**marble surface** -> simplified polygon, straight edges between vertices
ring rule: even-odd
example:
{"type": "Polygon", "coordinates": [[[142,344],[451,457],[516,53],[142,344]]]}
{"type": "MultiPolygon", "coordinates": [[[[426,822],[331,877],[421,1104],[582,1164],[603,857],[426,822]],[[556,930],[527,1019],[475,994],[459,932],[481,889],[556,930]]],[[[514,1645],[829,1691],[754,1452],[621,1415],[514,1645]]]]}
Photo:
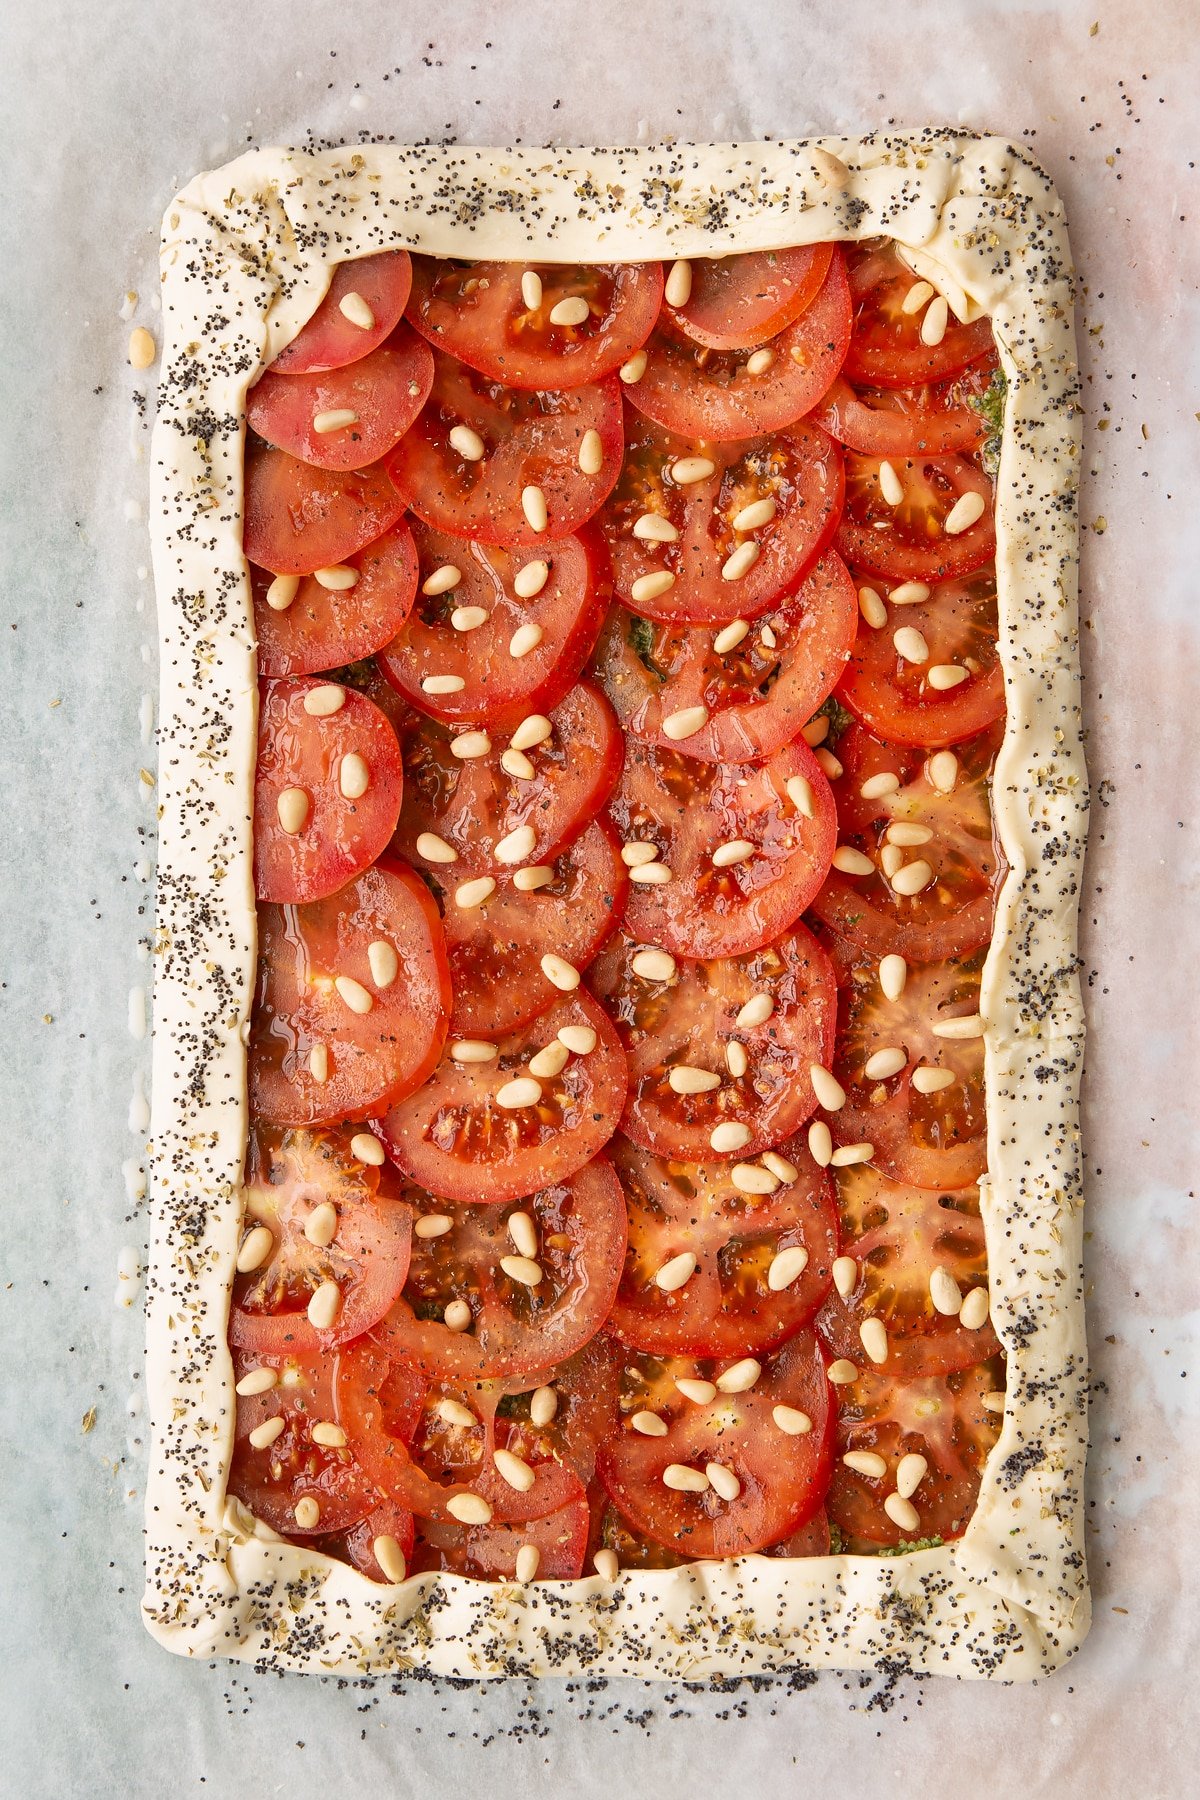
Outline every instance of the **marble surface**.
{"type": "Polygon", "coordinates": [[[1065,1791],[1171,1800],[1189,1789],[1198,1613],[1192,1531],[1198,1508],[1195,1227],[1197,1010],[1187,973],[1198,949],[1196,786],[1183,772],[1199,741],[1200,623],[1194,592],[1200,533],[1191,496],[1200,438],[1200,204],[1192,145],[1198,61],[1195,0],[1029,5],[947,0],[887,7],[858,0],[529,1],[244,7],[233,0],[46,0],[6,12],[0,49],[8,142],[2,349],[9,426],[2,439],[5,854],[0,857],[3,1191],[0,1619],[7,1653],[0,1693],[0,1790],[28,1797],[274,1792],[523,1793],[532,1781],[575,1795],[745,1788],[768,1799],[819,1785],[826,1793],[1033,1796],[1065,1791]],[[144,1440],[139,1254],[146,1231],[138,1177],[147,1048],[138,991],[147,980],[153,831],[153,623],[144,522],[147,381],[123,361],[131,322],[153,326],[157,221],[176,184],[253,143],[390,134],[399,140],[610,142],[794,135],[890,122],[956,122],[1025,139],[1064,192],[1077,252],[1088,422],[1084,511],[1084,656],[1095,808],[1081,947],[1091,1014],[1085,1112],[1094,1398],[1088,1545],[1097,1622],[1077,1661],[1038,1688],[1006,1689],[837,1677],[716,1694],[622,1682],[603,1687],[333,1683],[180,1663],[153,1646],[137,1620],[144,1440]]]}

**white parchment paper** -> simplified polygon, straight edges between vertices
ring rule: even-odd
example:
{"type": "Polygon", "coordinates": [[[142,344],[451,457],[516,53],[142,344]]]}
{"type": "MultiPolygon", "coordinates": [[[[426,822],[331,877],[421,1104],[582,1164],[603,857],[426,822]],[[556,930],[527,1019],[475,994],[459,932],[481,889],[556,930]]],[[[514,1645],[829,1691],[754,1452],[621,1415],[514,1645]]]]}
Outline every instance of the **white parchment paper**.
{"type": "Polygon", "coordinates": [[[359,0],[359,4],[47,0],[5,10],[3,273],[3,763],[0,1317],[6,1326],[0,1435],[0,1793],[40,1796],[453,1794],[714,1792],[1029,1796],[1082,1792],[1173,1800],[1191,1787],[1197,1651],[1196,1214],[1196,751],[1200,744],[1200,531],[1192,498],[1200,437],[1200,194],[1194,162],[1198,27],[1194,0],[1029,6],[965,0],[884,5],[862,0],[459,0],[359,0]],[[142,1484],[140,1254],[145,1041],[140,1036],[153,855],[152,614],[144,524],[150,376],[135,376],[123,360],[132,323],[155,329],[157,219],[177,185],[250,144],[358,137],[580,143],[795,135],[888,123],[960,122],[1026,139],[1063,192],[1082,278],[1081,335],[1089,407],[1083,600],[1094,812],[1083,943],[1091,1028],[1086,1113],[1094,1398],[1090,1555],[1097,1621],[1079,1659],[1041,1687],[1011,1690],[840,1679],[719,1694],[636,1684],[356,1687],[179,1663],[153,1647],[139,1625],[142,1484]]]}

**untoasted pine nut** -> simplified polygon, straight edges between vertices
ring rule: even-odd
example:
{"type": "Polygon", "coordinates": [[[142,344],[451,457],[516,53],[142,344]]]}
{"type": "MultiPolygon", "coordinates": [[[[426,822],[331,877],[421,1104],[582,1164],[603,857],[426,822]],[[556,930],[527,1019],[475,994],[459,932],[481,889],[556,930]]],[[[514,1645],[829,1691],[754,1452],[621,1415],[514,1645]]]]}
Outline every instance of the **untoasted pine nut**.
{"type": "Polygon", "coordinates": [[[673,263],[668,273],[664,288],[664,299],[671,308],[679,309],[687,306],[692,290],[692,267],[690,261],[680,258],[673,263]]]}
{"type": "Polygon", "coordinates": [[[521,498],[522,509],[525,519],[531,530],[539,534],[546,531],[548,524],[548,510],[545,494],[540,486],[529,484],[522,489],[521,498]]]}
{"type": "Polygon", "coordinates": [[[806,1269],[809,1261],[809,1253],[803,1245],[794,1245],[778,1251],[773,1258],[768,1270],[767,1284],[770,1292],[782,1292],[792,1285],[806,1269]]]}
{"type": "Polygon", "coordinates": [[[239,1273],[252,1273],[268,1261],[274,1249],[274,1237],[269,1228],[260,1224],[251,1229],[241,1243],[236,1258],[235,1267],[239,1273]]]}
{"type": "Polygon", "coordinates": [[[371,1011],[374,1003],[372,996],[366,988],[354,978],[346,976],[337,976],[334,982],[335,989],[345,1005],[353,1012],[359,1015],[365,1015],[371,1011]]]}
{"type": "Polygon", "coordinates": [[[537,648],[543,640],[544,634],[542,626],[532,621],[527,621],[518,627],[510,639],[508,648],[509,654],[513,659],[521,659],[537,648]]]}
{"type": "Polygon", "coordinates": [[[337,1319],[341,1306],[341,1290],[334,1280],[326,1280],[319,1285],[310,1298],[307,1309],[308,1320],[317,1330],[329,1330],[337,1319]]]}
{"type": "Polygon", "coordinates": [[[299,588],[299,577],[294,575],[276,575],[270,584],[266,593],[267,606],[272,610],[279,612],[286,611],[294,600],[299,588]]]}
{"type": "Polygon", "coordinates": [[[376,322],[374,312],[364,297],[356,291],[351,291],[342,297],[339,303],[339,310],[346,319],[358,328],[364,330],[372,330],[376,322]]]}
{"type": "Polygon", "coordinates": [[[513,593],[521,598],[534,598],[544,589],[549,576],[549,564],[540,558],[527,563],[518,571],[513,580],[513,593]]]}
{"type": "Polygon", "coordinates": [[[557,954],[550,952],[542,956],[540,965],[544,976],[561,992],[573,992],[580,984],[580,973],[578,969],[557,954]]]}
{"type": "Polygon", "coordinates": [[[448,434],[449,445],[467,462],[479,462],[485,455],[485,445],[481,436],[472,428],[462,423],[453,427],[448,434]]]}
{"type": "Polygon", "coordinates": [[[338,683],[324,683],[316,686],[306,692],[303,702],[304,713],[314,717],[328,717],[340,712],[345,702],[345,689],[338,683]]]}
{"type": "Polygon", "coordinates": [[[335,1205],[328,1201],[321,1201],[312,1211],[305,1222],[304,1235],[309,1242],[320,1248],[327,1248],[333,1241],[337,1233],[339,1218],[335,1205]]]}
{"type": "Polygon", "coordinates": [[[728,1154],[744,1148],[751,1140],[753,1134],[748,1126],[739,1121],[724,1121],[716,1126],[710,1134],[709,1140],[711,1148],[719,1154],[728,1154]]]}
{"type": "Polygon", "coordinates": [[[600,473],[603,465],[603,447],[599,432],[590,427],[584,434],[580,442],[578,453],[578,465],[582,473],[593,475],[600,473]]]}
{"type": "Polygon", "coordinates": [[[519,1110],[537,1104],[542,1096],[541,1084],[536,1080],[528,1077],[519,1077],[502,1085],[495,1095],[496,1104],[506,1110],[519,1110]]]}
{"type": "Polygon", "coordinates": [[[573,1055],[589,1055],[595,1049],[598,1039],[595,1029],[591,1026],[567,1024],[559,1029],[558,1039],[573,1055]]]}
{"type": "Polygon", "coordinates": [[[282,830],[289,835],[297,835],[304,827],[310,815],[310,797],[303,788],[291,787],[281,791],[277,797],[276,808],[278,821],[282,830]]]}
{"type": "Polygon", "coordinates": [[[355,1134],[350,1140],[350,1149],[353,1156],[366,1166],[381,1167],[385,1160],[385,1151],[378,1138],[372,1133],[363,1131],[355,1134]]]}
{"type": "Polygon", "coordinates": [[[360,798],[367,793],[370,783],[370,774],[367,762],[361,755],[355,752],[349,752],[342,756],[339,767],[339,789],[344,798],[352,800],[360,798]]]}
{"type": "Polygon", "coordinates": [[[368,961],[373,982],[378,989],[385,989],[393,983],[399,971],[399,956],[391,943],[382,939],[372,940],[368,947],[368,961]]]}

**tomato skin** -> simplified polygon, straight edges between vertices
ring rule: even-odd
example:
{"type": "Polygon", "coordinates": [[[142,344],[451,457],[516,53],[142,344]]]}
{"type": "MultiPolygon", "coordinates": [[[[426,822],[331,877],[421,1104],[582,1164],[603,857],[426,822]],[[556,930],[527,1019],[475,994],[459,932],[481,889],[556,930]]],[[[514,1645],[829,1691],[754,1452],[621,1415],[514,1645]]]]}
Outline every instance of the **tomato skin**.
{"type": "Polygon", "coordinates": [[[692,705],[705,705],[710,721],[685,741],[688,757],[730,763],[764,760],[795,738],[837,684],[852,650],[859,616],[855,589],[837,553],[827,552],[801,583],[760,618],[739,645],[722,657],[714,651],[712,628],[637,623],[621,608],[612,609],[592,660],[596,678],[613,705],[625,729],[640,740],[669,750],[675,747],[662,729],[662,720],[692,705]],[[639,654],[639,637],[648,646],[639,654]]]}
{"type": "Polygon", "coordinates": [[[901,581],[937,583],[968,574],[994,559],[996,544],[992,484],[981,470],[961,457],[921,455],[894,467],[906,497],[894,508],[884,500],[879,477],[883,459],[849,453],[846,457],[846,504],[835,540],[839,552],[851,565],[901,581]],[[957,535],[945,534],[942,524],[956,502],[971,492],[983,498],[985,508],[976,522],[957,535]]]}
{"type": "Polygon", "coordinates": [[[244,1194],[246,1229],[262,1224],[272,1231],[275,1246],[269,1260],[251,1275],[235,1275],[229,1333],[231,1343],[251,1352],[315,1354],[367,1331],[383,1317],[401,1291],[410,1264],[411,1209],[379,1191],[379,1172],[358,1162],[346,1131],[273,1130],[259,1126],[251,1129],[244,1194]],[[306,1317],[307,1302],[324,1280],[336,1280],[342,1296],[333,1327],[319,1331],[306,1317]],[[338,1216],[337,1236],[326,1249],[309,1243],[303,1229],[315,1209],[324,1203],[335,1204],[338,1216]]]}
{"type": "Polygon", "coordinates": [[[799,1173],[770,1196],[742,1194],[731,1182],[728,1163],[689,1164],[651,1156],[619,1136],[609,1148],[625,1192],[630,1218],[629,1247],[610,1327],[631,1348],[654,1354],[732,1359],[771,1351],[811,1322],[830,1289],[839,1236],[830,1180],[815,1166],[806,1148],[796,1138],[781,1145],[781,1153],[799,1173]],[[800,1277],[781,1293],[771,1293],[765,1276],[776,1252],[794,1247],[806,1249],[809,1261],[800,1277]],[[698,1257],[698,1267],[681,1289],[668,1293],[658,1287],[653,1276],[670,1258],[686,1250],[698,1257]]]}
{"type": "Polygon", "coordinates": [[[882,1502],[895,1484],[895,1468],[901,1456],[912,1451],[925,1457],[929,1467],[911,1500],[920,1517],[916,1537],[940,1537],[946,1543],[963,1534],[975,1505],[984,1463],[998,1435],[1001,1418],[983,1406],[983,1394],[1004,1388],[1003,1364],[998,1360],[948,1374],[903,1382],[864,1369],[854,1384],[839,1389],[838,1452],[827,1499],[828,1515],[852,1544],[897,1546],[910,1539],[885,1513],[882,1502]],[[883,1456],[889,1465],[886,1476],[872,1479],[846,1467],[840,1457],[849,1449],[872,1451],[883,1456]]]}
{"type": "Polygon", "coordinates": [[[987,438],[987,426],[969,399],[986,392],[997,363],[991,357],[953,381],[918,388],[856,389],[839,376],[810,420],[849,449],[874,457],[903,458],[925,454],[976,453],[987,438]]]}
{"type": "Polygon", "coordinates": [[[685,337],[715,350],[750,349],[777,335],[814,302],[827,277],[834,249],[829,243],[774,251],[745,253],[723,258],[691,258],[691,290],[687,304],[681,308],[666,306],[665,319],[685,337]]]}
{"type": "Polygon", "coordinates": [[[426,523],[444,531],[510,549],[528,550],[574,533],[599,510],[615,482],[621,466],[623,443],[619,384],[615,378],[563,391],[530,393],[497,383],[436,352],[433,389],[422,413],[386,460],[388,472],[403,501],[426,523]],[[540,487],[547,503],[548,525],[544,533],[532,529],[520,501],[527,486],[540,487]],[[477,461],[466,457],[450,443],[450,432],[465,424],[482,438],[485,453],[477,461]],[[578,452],[586,431],[598,433],[601,449],[601,471],[588,475],[579,468],[578,452]]]}
{"type": "Polygon", "coordinates": [[[275,373],[295,375],[343,367],[370,354],[392,333],[402,317],[411,286],[411,261],[407,250],[395,250],[341,262],[333,269],[330,285],[318,309],[292,341],[269,365],[275,373]],[[365,330],[341,312],[341,302],[352,293],[366,302],[375,322],[365,330]]]}
{"type": "Polygon", "coordinates": [[[963,326],[951,315],[940,343],[930,347],[921,342],[922,310],[906,315],[901,304],[918,280],[888,242],[877,240],[862,243],[848,253],[849,284],[855,322],[843,369],[848,380],[883,387],[907,387],[947,380],[994,350],[991,323],[986,317],[963,326]]]}
{"type": "Polygon", "coordinates": [[[389,1110],[376,1126],[391,1157],[404,1172],[430,1192],[467,1204],[491,1204],[517,1199],[568,1178],[598,1154],[617,1127],[625,1100],[628,1073],[618,1034],[598,1003],[582,988],[498,1043],[498,1056],[487,1063],[459,1064],[448,1053],[423,1088],[389,1110]],[[515,1079],[528,1079],[527,1061],[568,1025],[590,1026],[597,1034],[597,1046],[586,1056],[572,1055],[558,1076],[540,1079],[541,1095],[536,1103],[509,1109],[497,1097],[515,1079]]]}
{"type": "Polygon", "coordinates": [[[495,1581],[515,1580],[518,1554],[523,1546],[530,1545],[540,1553],[535,1579],[577,1579],[583,1572],[590,1518],[586,1495],[582,1492],[555,1511],[523,1524],[494,1524],[471,1527],[440,1521],[422,1522],[420,1539],[413,1561],[413,1574],[438,1570],[495,1581]]]}
{"type": "Polygon", "coordinates": [[[336,668],[372,655],[395,637],[412,608],[417,582],[417,558],[410,530],[402,522],[347,560],[360,577],[351,589],[327,590],[312,576],[305,576],[294,599],[283,612],[272,609],[265,597],[274,577],[269,571],[251,567],[259,676],[266,678],[305,676],[336,668]]]}
{"type": "Polygon", "coordinates": [[[655,1542],[691,1557],[727,1557],[751,1553],[801,1528],[822,1504],[829,1479],[834,1411],[820,1348],[811,1332],[800,1332],[765,1364],[759,1380],[748,1393],[719,1394],[708,1405],[687,1400],[672,1386],[675,1376],[707,1376],[711,1365],[686,1360],[663,1364],[642,1356],[629,1359],[620,1428],[603,1444],[597,1466],[603,1485],[626,1521],[655,1542]],[[699,1494],[672,1492],[661,1480],[665,1466],[678,1462],[703,1468],[710,1459],[731,1468],[742,1486],[734,1501],[721,1500],[711,1488],[699,1494]],[[777,1403],[802,1411],[813,1421],[810,1433],[788,1438],[775,1425],[771,1413],[777,1403]],[[669,1422],[666,1436],[642,1437],[626,1421],[647,1404],[669,1422]]]}
{"type": "Polygon", "coordinates": [[[655,621],[724,625],[737,618],[754,618],[792,591],[833,539],[842,510],[844,481],[840,448],[804,420],[784,432],[722,446],[672,434],[632,413],[627,419],[625,460],[620,479],[599,521],[610,547],[616,596],[631,612],[655,621]],[[777,509],[772,519],[748,532],[733,523],[746,506],[769,499],[777,509]],[[750,569],[734,581],[722,574],[730,556],[745,543],[757,544],[760,553],[750,569]],[[643,541],[637,524],[647,513],[666,521],[678,534],[673,542],[643,541]],[[713,466],[713,474],[700,481],[677,482],[672,472],[678,462],[698,455],[713,466]],[[636,583],[665,569],[675,577],[672,587],[662,595],[634,594],[636,583]]]}
{"type": "Polygon", "coordinates": [[[867,855],[876,867],[871,875],[847,875],[833,868],[809,909],[816,917],[861,950],[877,957],[896,952],[910,962],[932,962],[968,953],[991,940],[997,895],[1007,866],[995,838],[990,797],[991,773],[1003,733],[997,729],[960,747],[954,791],[946,796],[932,785],[929,760],[921,751],[881,743],[853,724],[839,738],[836,751],[844,771],[832,784],[838,808],[841,840],[867,855]],[[898,895],[880,865],[888,853],[890,833],[907,827],[931,833],[928,842],[903,849],[904,860],[923,859],[935,877],[918,895],[898,895]],[[895,791],[868,800],[862,788],[887,774],[900,782],[895,791]]]}
{"type": "Polygon", "coordinates": [[[620,1031],[629,1062],[629,1095],[621,1127],[634,1143],[657,1155],[701,1164],[722,1160],[709,1144],[713,1127],[726,1122],[742,1123],[751,1135],[733,1155],[736,1161],[753,1155],[792,1134],[816,1105],[809,1070],[814,1061],[829,1067],[837,1003],[833,971],[824,951],[802,924],[786,936],[743,957],[682,963],[666,981],[644,979],[633,966],[642,941],[623,931],[601,952],[590,979],[620,1031]],[[669,1070],[677,1064],[722,1073],[721,1085],[707,1092],[679,1096],[669,1087],[669,1070]],[[738,1026],[737,1018],[745,1002],[761,993],[773,1001],[773,1015],[758,1026],[738,1026]],[[738,1043],[747,1052],[747,1071],[741,1078],[728,1073],[729,1044],[738,1043]]]}
{"type": "Polygon", "coordinates": [[[261,1121],[300,1125],[366,1117],[420,1085],[436,1065],[445,1041],[451,1002],[450,975],[440,918],[433,898],[413,870],[385,856],[335,896],[308,906],[259,908],[259,973],[249,1052],[251,1112],[261,1121]],[[401,970],[387,989],[376,989],[367,955],[368,943],[378,938],[394,944],[401,970]],[[360,1019],[331,987],[336,975],[348,975],[372,994],[372,1010],[360,1019]],[[310,1053],[317,1042],[326,1045],[329,1068],[324,1083],[311,1076],[310,1053]]]}
{"type": "Polygon", "coordinates": [[[519,1377],[535,1385],[539,1373],[581,1351],[604,1324],[617,1288],[626,1242],[626,1215],[620,1186],[608,1162],[602,1157],[519,1204],[533,1221],[543,1279],[532,1289],[508,1277],[499,1262],[514,1251],[507,1223],[515,1206],[454,1205],[410,1186],[405,1192],[419,1219],[431,1215],[452,1220],[450,1228],[435,1238],[416,1237],[408,1284],[374,1334],[386,1351],[427,1374],[429,1378],[466,1382],[519,1377]],[[473,1319],[467,1331],[454,1331],[443,1322],[444,1307],[455,1298],[467,1301],[473,1319]]]}
{"type": "Polygon", "coordinates": [[[663,275],[661,263],[602,265],[519,264],[499,262],[459,263],[453,260],[422,256],[415,259],[413,289],[407,312],[411,324],[434,346],[484,374],[518,389],[569,389],[610,376],[647,340],[654,326],[662,299],[663,275]],[[580,326],[556,326],[549,315],[561,299],[579,296],[590,300],[591,317],[580,326]],[[528,309],[521,294],[521,277],[529,268],[538,275],[543,293],[538,308],[528,309]]]}
{"type": "Polygon", "coordinates": [[[433,377],[432,355],[427,346],[406,327],[399,327],[387,343],[347,367],[301,376],[265,371],[247,395],[247,423],[266,442],[310,465],[334,471],[358,470],[375,463],[389,452],[413,423],[429,395],[433,377]],[[355,421],[344,427],[321,433],[314,422],[322,413],[353,413],[355,421]]]}
{"type": "MultiPolygon", "coordinates": [[[[994,566],[986,565],[965,577],[933,586],[928,601],[890,608],[887,623],[879,631],[862,626],[838,689],[838,700],[876,736],[898,744],[940,749],[974,737],[1005,715],[1004,679],[997,646],[998,630],[994,566]],[[969,669],[968,678],[953,688],[939,691],[929,687],[923,668],[907,662],[894,650],[893,633],[899,625],[911,625],[923,635],[929,650],[929,665],[952,664],[969,669]]],[[[893,583],[863,574],[859,580],[888,602],[893,583]]]]}
{"type": "Polygon", "coordinates": [[[311,715],[305,708],[311,697],[329,684],[308,680],[265,682],[260,687],[259,740],[254,799],[255,888],[259,899],[279,904],[306,904],[331,896],[376,860],[391,839],[400,815],[404,771],[396,736],[384,714],[367,697],[347,687],[338,710],[331,715],[311,715]],[[308,796],[307,816],[299,832],[284,830],[278,809],[281,794],[298,789],[308,796]],[[361,756],[367,765],[370,786],[359,798],[346,799],[341,788],[347,756],[361,756]]]}
{"type": "Polygon", "coordinates": [[[343,563],[396,524],[406,508],[382,464],[348,473],[317,469],[252,438],[246,450],[243,541],[246,559],[273,573],[302,575],[343,563]]]}
{"type": "Polygon", "coordinates": [[[235,1352],[234,1373],[238,1380],[251,1369],[269,1368],[280,1377],[272,1388],[257,1395],[237,1397],[236,1432],[228,1484],[229,1493],[242,1500],[255,1517],[275,1530],[296,1538],[346,1530],[368,1515],[379,1504],[380,1493],[359,1453],[360,1440],[352,1433],[344,1449],[322,1447],[311,1435],[314,1424],[338,1420],[336,1386],[340,1357],[322,1352],[279,1354],[235,1352]],[[276,1417],[283,1417],[284,1429],[267,1448],[256,1449],[249,1441],[251,1432],[276,1417]],[[316,1501],[320,1513],[316,1524],[308,1528],[298,1525],[294,1509],[300,1500],[316,1501]]]}
{"type": "Polygon", "coordinates": [[[418,524],[415,531],[422,581],[444,566],[461,569],[463,580],[446,595],[422,598],[379,658],[382,669],[399,693],[415,708],[446,723],[466,722],[510,729],[531,712],[546,712],[562,701],[582,671],[602,622],[611,592],[611,572],[606,545],[592,526],[563,541],[540,546],[536,558],[471,542],[418,524]],[[549,563],[550,577],[536,598],[521,598],[513,592],[513,577],[533,560],[549,563]],[[536,625],[543,635],[534,649],[516,659],[508,649],[515,633],[522,625],[536,625]],[[480,607],[489,615],[483,624],[465,632],[454,629],[450,617],[457,608],[480,607]],[[423,680],[438,675],[461,678],[463,689],[450,694],[429,694],[423,680]]]}
{"type": "Polygon", "coordinates": [[[651,339],[646,373],[626,390],[633,406],[672,432],[716,442],[744,439],[785,428],[819,403],[841,368],[851,336],[851,302],[841,253],[834,249],[824,283],[814,301],[770,343],[775,358],[764,374],[748,375],[741,351],[711,351],[660,332],[651,339]]]}
{"type": "Polygon", "coordinates": [[[533,779],[509,775],[503,766],[504,745],[499,733],[482,756],[458,757],[452,747],[460,731],[412,714],[399,730],[405,774],[404,799],[394,845],[415,867],[427,869],[442,892],[449,892],[466,876],[485,871],[495,876],[510,875],[514,866],[496,855],[500,842],[524,825],[534,832],[534,843],[523,863],[543,866],[580,837],[611,795],[621,770],[624,742],[610,703],[590,683],[577,683],[549,715],[551,735],[525,752],[535,771],[533,779]],[[455,863],[430,862],[418,846],[425,832],[441,838],[455,852],[455,863]]]}
{"type": "Polygon", "coordinates": [[[463,912],[450,899],[442,911],[455,997],[450,1029],[456,1037],[492,1039],[517,1029],[553,1004],[559,993],[542,970],[541,959],[549,946],[575,968],[585,970],[623,915],[629,889],[628,872],[620,856],[615,834],[606,820],[598,819],[570,846],[554,858],[552,883],[531,893],[514,889],[511,875],[498,876],[496,893],[480,907],[463,912]]]}
{"type": "Polygon", "coordinates": [[[350,1562],[372,1581],[387,1585],[390,1579],[380,1567],[374,1551],[375,1539],[389,1535],[395,1539],[407,1563],[411,1561],[415,1535],[414,1514],[387,1498],[346,1534],[345,1549],[350,1562]]]}
{"type": "Polygon", "coordinates": [[[732,957],[764,947],[797,920],[821,885],[830,866],[836,842],[836,816],[828,782],[806,743],[797,739],[757,767],[693,762],[686,756],[686,743],[672,752],[634,742],[627,745],[625,770],[609,810],[623,841],[652,842],[673,877],[666,885],[633,884],[626,912],[627,929],[643,941],[688,958],[732,957]],[[717,847],[735,840],[751,843],[754,852],[742,862],[718,868],[711,859],[717,847]],[[787,783],[798,775],[807,783],[812,817],[803,816],[787,792],[787,783]]]}

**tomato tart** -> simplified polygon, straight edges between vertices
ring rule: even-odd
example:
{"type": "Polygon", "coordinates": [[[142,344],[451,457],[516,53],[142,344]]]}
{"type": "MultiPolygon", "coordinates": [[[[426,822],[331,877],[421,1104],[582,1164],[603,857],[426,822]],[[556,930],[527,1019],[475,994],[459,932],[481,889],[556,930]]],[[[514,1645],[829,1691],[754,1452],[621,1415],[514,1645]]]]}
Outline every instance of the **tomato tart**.
{"type": "Polygon", "coordinates": [[[1085,813],[1075,637],[1077,410],[1069,252],[1056,195],[1026,154],[999,140],[935,132],[820,143],[525,154],[431,148],[253,153],[183,190],[163,227],[164,368],[156,430],[154,552],[164,654],[154,1090],[147,1625],[172,1650],[306,1670],[703,1676],[878,1665],[1014,1680],[1050,1671],[1079,1644],[1089,1615],[1081,1536],[1084,1421],[1075,912],[1085,813]]]}

